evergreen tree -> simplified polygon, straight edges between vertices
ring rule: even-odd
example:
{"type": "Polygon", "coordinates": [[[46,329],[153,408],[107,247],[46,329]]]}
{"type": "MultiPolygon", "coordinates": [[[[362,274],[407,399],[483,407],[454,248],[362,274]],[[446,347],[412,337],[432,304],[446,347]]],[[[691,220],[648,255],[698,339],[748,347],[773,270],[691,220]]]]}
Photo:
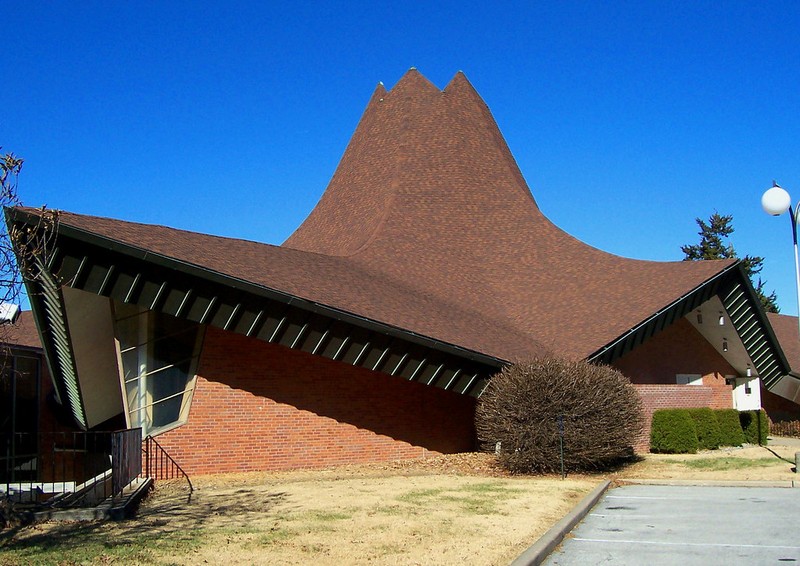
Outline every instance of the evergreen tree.
{"type": "MultiPolygon", "coordinates": [[[[728,242],[728,238],[734,231],[732,224],[733,219],[732,215],[721,215],[715,211],[706,222],[699,218],[694,219],[700,228],[699,234],[700,240],[699,244],[682,246],[681,249],[685,255],[684,261],[724,259],[739,259],[733,246],[728,242]]],[[[757,295],[765,311],[769,312],[778,313],[777,297],[774,291],[767,295],[764,291],[765,282],[759,276],[756,282],[755,277],[760,273],[763,267],[763,257],[749,255],[741,258],[745,271],[752,281],[757,295]]]]}

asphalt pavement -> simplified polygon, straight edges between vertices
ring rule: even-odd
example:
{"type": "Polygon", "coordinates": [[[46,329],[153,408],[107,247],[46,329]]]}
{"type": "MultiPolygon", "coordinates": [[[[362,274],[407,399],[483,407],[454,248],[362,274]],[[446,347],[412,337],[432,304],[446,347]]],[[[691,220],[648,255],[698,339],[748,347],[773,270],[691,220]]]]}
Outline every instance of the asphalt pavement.
{"type": "Polygon", "coordinates": [[[628,485],[609,490],[544,563],[551,566],[608,564],[624,566],[701,565],[739,565],[800,564],[800,488],[628,485]]]}

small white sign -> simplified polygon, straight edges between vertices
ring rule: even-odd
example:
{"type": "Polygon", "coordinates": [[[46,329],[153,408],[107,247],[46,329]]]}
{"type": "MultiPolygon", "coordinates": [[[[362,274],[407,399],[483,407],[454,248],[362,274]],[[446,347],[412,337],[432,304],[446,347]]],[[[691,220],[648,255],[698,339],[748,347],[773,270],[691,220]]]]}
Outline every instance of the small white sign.
{"type": "Polygon", "coordinates": [[[9,303],[0,303],[0,323],[15,323],[20,313],[20,306],[15,304],[9,303]]]}

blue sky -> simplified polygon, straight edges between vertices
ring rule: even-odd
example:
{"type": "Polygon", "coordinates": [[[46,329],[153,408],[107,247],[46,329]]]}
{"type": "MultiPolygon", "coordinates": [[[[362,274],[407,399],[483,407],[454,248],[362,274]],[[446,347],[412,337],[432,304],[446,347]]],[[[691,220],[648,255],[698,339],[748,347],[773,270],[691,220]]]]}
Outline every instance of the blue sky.
{"type": "Polygon", "coordinates": [[[462,69],[491,109],[541,209],[557,225],[591,245],[624,256],[656,260],[681,260],[680,245],[698,241],[694,219],[717,212],[734,215],[733,243],[739,253],[766,256],[763,278],[778,292],[782,313],[797,314],[789,219],[771,219],[760,210],[760,196],[774,178],[800,200],[800,2],[437,2],[433,3],[149,2],[4,3],[4,79],[0,94],[0,145],[26,159],[19,186],[24,203],[278,244],[305,218],[324,190],[377,82],[390,88],[413,65],[441,89],[462,69]]]}

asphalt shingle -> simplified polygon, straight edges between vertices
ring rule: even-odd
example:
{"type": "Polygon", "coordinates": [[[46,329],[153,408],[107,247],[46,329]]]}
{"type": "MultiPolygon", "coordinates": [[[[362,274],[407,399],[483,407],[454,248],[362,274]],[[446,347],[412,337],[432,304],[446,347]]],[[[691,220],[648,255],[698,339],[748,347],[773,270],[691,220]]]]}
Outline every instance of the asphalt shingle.
{"type": "Polygon", "coordinates": [[[324,195],[309,216],[282,247],[102,218],[62,213],[59,222],[100,236],[239,279],[290,294],[449,343],[511,361],[549,350],[576,357],[588,356],[677,299],[689,293],[730,265],[731,260],[695,262],[650,262],[619,257],[591,247],[559,229],[541,213],[488,108],[461,72],[441,91],[412,68],[390,91],[378,85],[324,195]]]}

